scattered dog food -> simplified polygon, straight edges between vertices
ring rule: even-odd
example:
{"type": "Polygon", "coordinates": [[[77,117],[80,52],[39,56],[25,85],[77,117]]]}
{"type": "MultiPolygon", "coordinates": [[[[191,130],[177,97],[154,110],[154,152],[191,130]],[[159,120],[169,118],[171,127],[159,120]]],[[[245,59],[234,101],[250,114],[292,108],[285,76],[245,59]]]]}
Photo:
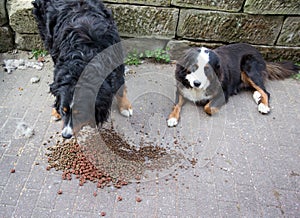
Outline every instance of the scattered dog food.
{"type": "Polygon", "coordinates": [[[136,197],[136,202],[141,202],[143,200],[139,197],[136,197]]]}

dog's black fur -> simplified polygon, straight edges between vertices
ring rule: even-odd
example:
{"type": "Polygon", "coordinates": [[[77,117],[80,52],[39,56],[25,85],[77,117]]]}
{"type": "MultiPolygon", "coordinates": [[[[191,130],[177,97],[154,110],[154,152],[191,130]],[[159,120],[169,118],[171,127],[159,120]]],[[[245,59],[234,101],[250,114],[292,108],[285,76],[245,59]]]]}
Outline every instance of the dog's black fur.
{"type": "MultiPolygon", "coordinates": [[[[35,18],[38,24],[38,28],[46,49],[48,50],[53,60],[55,66],[54,73],[54,80],[50,87],[50,91],[56,98],[54,106],[56,110],[62,118],[65,126],[70,122],[72,111],[71,104],[75,86],[82,72],[87,64],[99,53],[110,46],[120,42],[120,39],[117,28],[113,20],[111,12],[104,7],[103,3],[98,0],[35,0],[33,3],[34,7],[33,12],[35,18]]],[[[109,110],[111,106],[113,97],[119,89],[124,83],[124,65],[122,64],[109,74],[99,90],[96,101],[95,108],[95,117],[97,124],[105,122],[109,115],[109,110]]],[[[68,134],[66,138],[71,137],[68,134]]]]}

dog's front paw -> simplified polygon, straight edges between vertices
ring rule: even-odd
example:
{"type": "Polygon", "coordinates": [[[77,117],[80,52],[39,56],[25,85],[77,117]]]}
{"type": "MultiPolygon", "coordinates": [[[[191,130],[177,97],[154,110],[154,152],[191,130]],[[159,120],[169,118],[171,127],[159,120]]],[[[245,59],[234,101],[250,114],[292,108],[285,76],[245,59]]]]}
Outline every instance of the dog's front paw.
{"type": "Polygon", "coordinates": [[[168,128],[169,127],[173,127],[177,125],[178,124],[178,120],[177,119],[173,117],[174,118],[169,118],[167,121],[168,128]]]}
{"type": "Polygon", "coordinates": [[[257,91],[256,90],[253,94],[253,98],[257,105],[259,105],[261,102],[261,97],[262,97],[260,93],[257,91]]]}
{"type": "Polygon", "coordinates": [[[51,113],[53,122],[54,121],[60,121],[61,120],[61,116],[54,107],[53,109],[52,107],[52,112],[51,113]]]}
{"type": "Polygon", "coordinates": [[[268,114],[270,112],[270,108],[266,105],[262,103],[261,102],[258,106],[258,111],[263,114],[268,114]]]}
{"type": "Polygon", "coordinates": [[[124,117],[129,117],[133,115],[133,110],[131,107],[127,109],[121,109],[120,111],[121,115],[126,116],[124,117]]]}

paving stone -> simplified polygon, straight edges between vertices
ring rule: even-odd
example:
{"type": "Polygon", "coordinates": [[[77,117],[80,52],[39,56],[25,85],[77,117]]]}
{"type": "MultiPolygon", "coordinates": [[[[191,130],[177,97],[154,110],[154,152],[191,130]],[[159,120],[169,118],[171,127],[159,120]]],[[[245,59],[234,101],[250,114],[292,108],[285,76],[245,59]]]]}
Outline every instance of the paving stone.
{"type": "Polygon", "coordinates": [[[39,198],[36,204],[38,208],[39,207],[44,208],[53,209],[55,205],[55,201],[57,197],[58,194],[57,193],[60,188],[61,180],[61,175],[58,175],[50,172],[47,176],[44,182],[42,189],[40,193],[39,198]]]}
{"type": "Polygon", "coordinates": [[[37,201],[39,194],[39,190],[36,190],[24,189],[22,192],[18,201],[17,208],[14,214],[14,217],[31,217],[37,201]]]}
{"type": "Polygon", "coordinates": [[[34,218],[47,217],[51,217],[51,215],[54,211],[48,208],[45,208],[35,207],[33,211],[32,216],[34,218]]]}
{"type": "Polygon", "coordinates": [[[59,214],[61,214],[61,216],[67,215],[72,215],[76,198],[76,194],[69,193],[67,192],[63,189],[60,190],[62,190],[62,194],[58,195],[56,201],[55,207],[54,208],[56,212],[56,216],[59,214]]]}
{"type": "Polygon", "coordinates": [[[25,187],[28,189],[30,189],[41,190],[41,189],[43,186],[46,175],[47,175],[46,167],[45,165],[47,164],[42,164],[40,160],[39,163],[38,161],[39,165],[35,165],[33,166],[28,179],[25,187]]]}
{"type": "Polygon", "coordinates": [[[237,202],[227,201],[219,201],[219,210],[221,214],[222,217],[229,217],[227,218],[234,217],[238,217],[240,216],[239,207],[238,209],[238,204],[237,202]]]}
{"type": "Polygon", "coordinates": [[[0,204],[0,216],[3,217],[12,217],[14,212],[16,208],[13,206],[8,205],[4,204],[0,204]]]}
{"type": "Polygon", "coordinates": [[[5,186],[7,183],[11,175],[10,170],[15,168],[15,165],[17,161],[17,157],[15,156],[3,155],[0,160],[0,164],[1,168],[0,169],[0,179],[1,177],[0,184],[1,186],[5,186]]]}
{"type": "Polygon", "coordinates": [[[3,191],[3,193],[0,200],[0,203],[9,205],[16,206],[22,192],[22,190],[26,182],[27,178],[27,173],[19,172],[16,169],[16,172],[11,174],[3,191]]]}
{"type": "Polygon", "coordinates": [[[256,191],[253,187],[249,186],[237,186],[238,205],[238,207],[242,214],[245,214],[245,216],[259,216],[261,210],[256,197],[256,191]]]}

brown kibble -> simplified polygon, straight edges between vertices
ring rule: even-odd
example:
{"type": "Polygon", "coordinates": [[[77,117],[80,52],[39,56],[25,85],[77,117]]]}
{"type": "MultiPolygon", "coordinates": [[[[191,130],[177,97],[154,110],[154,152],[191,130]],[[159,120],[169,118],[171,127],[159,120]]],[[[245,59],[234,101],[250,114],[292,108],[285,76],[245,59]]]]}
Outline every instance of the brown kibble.
{"type": "Polygon", "coordinates": [[[51,168],[51,166],[47,166],[46,169],[48,172],[51,168]]]}
{"type": "Polygon", "coordinates": [[[59,190],[58,190],[57,194],[61,195],[63,192],[61,189],[59,190]]]}
{"type": "Polygon", "coordinates": [[[106,216],[106,212],[101,212],[100,215],[102,216],[106,216]]]}
{"type": "Polygon", "coordinates": [[[139,197],[136,197],[136,202],[141,202],[143,200],[139,197]]]}
{"type": "Polygon", "coordinates": [[[118,196],[117,199],[117,201],[122,201],[122,196],[118,196]]]}
{"type": "Polygon", "coordinates": [[[10,172],[11,173],[15,173],[15,169],[11,169],[10,172]]]}

